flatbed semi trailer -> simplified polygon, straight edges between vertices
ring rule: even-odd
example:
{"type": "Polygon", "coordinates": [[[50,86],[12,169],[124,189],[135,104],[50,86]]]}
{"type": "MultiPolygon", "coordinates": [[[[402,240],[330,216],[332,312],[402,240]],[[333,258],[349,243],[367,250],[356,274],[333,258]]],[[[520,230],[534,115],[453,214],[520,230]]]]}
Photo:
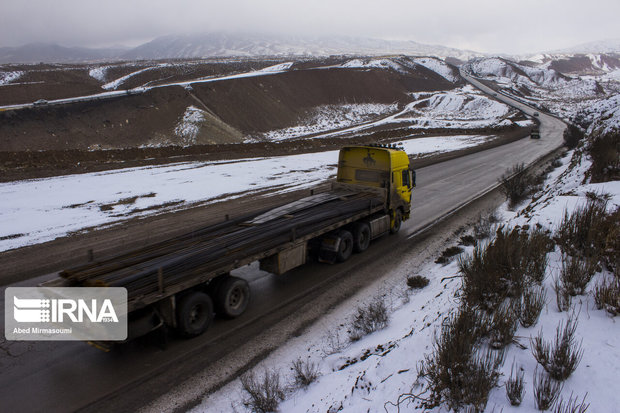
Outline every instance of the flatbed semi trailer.
{"type": "Polygon", "coordinates": [[[206,227],[154,245],[61,271],[58,279],[47,282],[45,286],[124,287],[128,294],[128,339],[138,337],[165,325],[175,329],[188,338],[199,335],[208,328],[215,314],[229,318],[240,316],[247,307],[250,297],[249,285],[245,280],[229,275],[232,270],[259,260],[261,269],[279,275],[305,263],[312,255],[322,262],[333,263],[346,261],[353,252],[362,252],[368,248],[370,241],[387,233],[398,232],[402,221],[410,217],[411,194],[415,183],[415,174],[404,151],[395,147],[373,145],[344,147],[339,153],[337,178],[331,189],[276,208],[206,227]]]}

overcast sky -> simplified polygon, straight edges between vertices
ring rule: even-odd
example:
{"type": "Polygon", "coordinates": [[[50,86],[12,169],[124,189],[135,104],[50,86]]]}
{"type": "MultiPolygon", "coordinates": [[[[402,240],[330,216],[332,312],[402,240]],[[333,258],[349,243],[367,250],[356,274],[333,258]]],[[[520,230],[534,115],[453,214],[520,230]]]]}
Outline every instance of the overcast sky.
{"type": "Polygon", "coordinates": [[[34,42],[50,42],[68,46],[98,47],[116,45],[136,46],[162,35],[218,31],[264,32],[306,35],[319,34],[333,34],[416,41],[421,43],[436,44],[491,53],[526,53],[564,48],[591,41],[620,38],[620,0],[321,0],[77,0],[5,0],[0,7],[0,46],[17,46],[34,42]]]}

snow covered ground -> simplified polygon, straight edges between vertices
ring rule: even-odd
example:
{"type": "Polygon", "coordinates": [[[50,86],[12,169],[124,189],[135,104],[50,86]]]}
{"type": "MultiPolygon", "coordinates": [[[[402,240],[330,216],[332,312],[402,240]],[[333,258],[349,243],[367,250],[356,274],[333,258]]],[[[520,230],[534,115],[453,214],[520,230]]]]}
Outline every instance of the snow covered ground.
{"type": "MultiPolygon", "coordinates": [[[[244,195],[268,190],[281,192],[307,188],[336,175],[337,151],[278,157],[242,159],[228,161],[206,162],[187,162],[158,166],[151,166],[40,179],[0,183],[0,251],[43,242],[88,228],[112,225],[133,217],[161,213],[234,198],[244,195]]],[[[452,151],[481,144],[489,140],[489,136],[464,135],[458,136],[420,138],[404,141],[403,145],[408,154],[415,155],[452,151]]]]}
{"type": "Polygon", "coordinates": [[[469,84],[461,88],[450,91],[434,93],[417,93],[413,95],[414,101],[408,105],[401,113],[393,117],[395,121],[412,122],[411,128],[455,128],[460,129],[479,128],[510,125],[512,122],[510,118],[514,116],[516,112],[504,104],[489,98],[469,84]]]}
{"type": "Polygon", "coordinates": [[[324,112],[320,110],[318,117],[311,118],[297,126],[267,133],[262,138],[279,140],[297,138],[311,134],[313,138],[334,138],[355,133],[363,133],[383,126],[405,124],[410,130],[433,129],[468,129],[489,128],[505,126],[515,123],[521,126],[528,126],[532,124],[531,120],[519,121],[514,120],[519,113],[500,102],[491,99],[470,85],[448,91],[429,93],[413,93],[411,102],[398,112],[384,116],[377,120],[362,123],[365,116],[371,116],[384,110],[388,113],[392,106],[383,107],[379,105],[351,105],[353,111],[357,111],[361,115],[347,114],[339,107],[331,107],[324,112]],[[321,129],[343,128],[343,129],[321,133],[321,129]],[[318,124],[312,123],[320,118],[325,118],[318,124]],[[354,125],[346,128],[347,123],[354,125]]]}
{"type": "MultiPolygon", "coordinates": [[[[260,378],[264,371],[278,371],[287,397],[279,406],[280,412],[378,412],[415,411],[420,402],[403,402],[399,410],[393,405],[402,394],[412,393],[424,396],[422,384],[417,378],[418,363],[431,352],[433,337],[440,330],[443,319],[459,305],[455,296],[461,285],[456,260],[446,265],[430,263],[417,270],[407,259],[400,266],[376,284],[361,292],[325,316],[302,335],[292,339],[273,352],[253,369],[260,378]],[[391,314],[388,326],[353,343],[349,342],[347,330],[358,305],[368,302],[381,295],[390,308],[391,314]],[[305,389],[295,385],[291,365],[297,358],[314,363],[319,371],[319,378],[305,389]],[[423,289],[406,291],[406,277],[417,274],[429,278],[430,284],[423,289]]],[[[612,275],[600,271],[589,284],[588,293],[573,299],[573,313],[577,318],[577,340],[585,351],[577,370],[564,382],[561,396],[565,401],[572,395],[581,401],[584,396],[590,412],[615,412],[620,404],[620,395],[616,390],[617,379],[620,375],[620,338],[616,319],[597,309],[591,291],[598,281],[612,275]]],[[[515,337],[517,342],[525,348],[512,344],[507,349],[499,386],[491,391],[486,412],[536,412],[533,384],[537,364],[530,349],[530,339],[542,331],[546,340],[553,340],[558,323],[565,322],[571,313],[558,311],[552,284],[562,265],[560,250],[556,249],[548,255],[549,261],[544,286],[548,296],[538,324],[529,328],[518,328],[515,337]],[[504,386],[514,363],[516,369],[524,369],[525,396],[520,407],[510,406],[504,386]]],[[[590,162],[584,158],[573,167],[570,152],[562,160],[563,165],[549,175],[542,191],[524,214],[527,202],[515,210],[510,210],[505,202],[497,212],[503,223],[509,227],[539,224],[554,231],[566,211],[571,212],[587,202],[589,193],[610,194],[608,210],[620,208],[620,181],[597,184],[582,183],[590,162]]],[[[244,401],[248,399],[238,379],[203,399],[193,412],[245,412],[244,401]]],[[[472,247],[464,247],[464,254],[472,254],[472,247]]],[[[438,407],[429,411],[448,412],[445,408],[438,407]]]]}

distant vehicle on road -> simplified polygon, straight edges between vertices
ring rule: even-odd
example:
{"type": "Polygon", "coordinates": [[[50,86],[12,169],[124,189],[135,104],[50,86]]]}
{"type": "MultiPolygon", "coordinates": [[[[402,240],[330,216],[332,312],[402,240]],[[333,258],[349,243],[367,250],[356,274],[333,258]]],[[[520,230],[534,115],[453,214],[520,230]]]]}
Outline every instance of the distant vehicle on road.
{"type": "Polygon", "coordinates": [[[35,107],[36,106],[43,106],[48,104],[48,101],[44,99],[40,99],[34,102],[35,107]]]}
{"type": "Polygon", "coordinates": [[[534,129],[531,131],[530,138],[533,139],[540,139],[540,134],[539,129],[534,129]]]}
{"type": "Polygon", "coordinates": [[[534,112],[533,115],[534,116],[538,117],[539,116],[539,112],[534,112]]]}

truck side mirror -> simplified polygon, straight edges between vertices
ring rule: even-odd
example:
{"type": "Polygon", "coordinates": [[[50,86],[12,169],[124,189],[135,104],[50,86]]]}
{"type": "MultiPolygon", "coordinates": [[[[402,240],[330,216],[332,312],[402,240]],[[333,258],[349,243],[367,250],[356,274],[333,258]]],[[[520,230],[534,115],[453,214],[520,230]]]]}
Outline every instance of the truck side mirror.
{"type": "Polygon", "coordinates": [[[415,170],[411,169],[409,169],[410,180],[411,184],[411,188],[415,187],[416,185],[416,174],[415,170]]]}

